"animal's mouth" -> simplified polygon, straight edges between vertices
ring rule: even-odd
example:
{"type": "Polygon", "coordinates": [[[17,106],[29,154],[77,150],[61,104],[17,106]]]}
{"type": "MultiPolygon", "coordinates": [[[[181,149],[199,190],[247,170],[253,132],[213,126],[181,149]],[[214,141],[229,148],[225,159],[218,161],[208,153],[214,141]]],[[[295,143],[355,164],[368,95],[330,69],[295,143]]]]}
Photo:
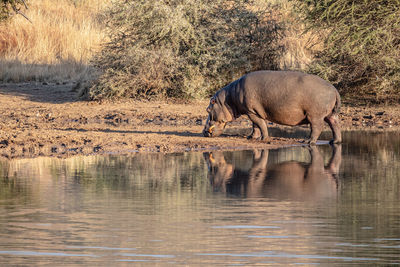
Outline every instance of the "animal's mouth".
{"type": "Polygon", "coordinates": [[[203,130],[203,134],[205,137],[218,136],[222,134],[225,124],[221,125],[217,124],[214,124],[207,128],[207,127],[203,130]]]}
{"type": "Polygon", "coordinates": [[[209,133],[212,134],[213,130],[215,127],[215,125],[212,125],[208,130],[209,133]]]}
{"type": "Polygon", "coordinates": [[[213,135],[213,131],[215,127],[215,125],[210,126],[206,131],[204,128],[203,133],[203,135],[206,137],[211,137],[213,135]]]}

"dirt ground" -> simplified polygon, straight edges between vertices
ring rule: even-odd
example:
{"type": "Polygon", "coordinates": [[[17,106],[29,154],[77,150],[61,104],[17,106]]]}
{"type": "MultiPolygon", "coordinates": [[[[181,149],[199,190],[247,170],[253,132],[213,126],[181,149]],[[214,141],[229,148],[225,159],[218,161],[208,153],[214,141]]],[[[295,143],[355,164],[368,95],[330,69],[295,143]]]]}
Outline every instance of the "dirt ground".
{"type": "MultiPolygon", "coordinates": [[[[267,141],[252,141],[245,138],[251,131],[251,123],[245,116],[229,124],[224,135],[216,138],[206,138],[201,135],[207,115],[205,110],[209,101],[200,101],[184,103],[161,102],[142,102],[130,100],[115,102],[90,102],[76,100],[76,93],[71,91],[72,84],[57,84],[27,83],[25,84],[0,84],[0,157],[10,158],[23,157],[51,156],[64,157],[75,155],[144,152],[177,152],[198,150],[264,148],[273,148],[292,145],[303,145],[309,131],[308,127],[281,127],[270,123],[270,132],[271,138],[267,141]],[[300,132],[300,137],[294,138],[284,137],[284,132],[300,132]]],[[[400,129],[400,106],[358,107],[343,105],[341,111],[342,130],[371,130],[380,131],[400,129]]]]}

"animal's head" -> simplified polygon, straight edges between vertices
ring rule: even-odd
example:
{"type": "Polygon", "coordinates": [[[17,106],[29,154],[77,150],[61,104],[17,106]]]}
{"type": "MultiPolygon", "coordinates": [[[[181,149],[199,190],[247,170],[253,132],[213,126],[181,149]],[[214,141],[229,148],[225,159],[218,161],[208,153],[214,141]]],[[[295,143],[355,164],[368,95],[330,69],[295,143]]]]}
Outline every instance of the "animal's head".
{"type": "Polygon", "coordinates": [[[214,137],[218,136],[222,134],[227,122],[232,121],[233,117],[232,113],[228,109],[225,103],[225,92],[218,91],[210,100],[210,103],[206,110],[209,114],[202,134],[206,137],[214,137]]]}
{"type": "Polygon", "coordinates": [[[227,163],[225,159],[224,153],[220,151],[213,152],[204,152],[203,155],[208,167],[208,177],[211,184],[215,192],[216,191],[221,191],[225,193],[226,185],[231,179],[235,169],[234,165],[227,163]]]}

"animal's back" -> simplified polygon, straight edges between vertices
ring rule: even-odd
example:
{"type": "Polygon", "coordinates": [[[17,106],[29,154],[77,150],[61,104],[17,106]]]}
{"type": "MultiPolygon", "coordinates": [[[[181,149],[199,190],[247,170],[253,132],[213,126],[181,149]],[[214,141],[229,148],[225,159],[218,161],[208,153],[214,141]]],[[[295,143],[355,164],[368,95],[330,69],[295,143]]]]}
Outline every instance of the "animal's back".
{"type": "Polygon", "coordinates": [[[293,71],[258,71],[247,74],[243,77],[242,85],[244,93],[245,103],[250,112],[254,112],[261,117],[281,124],[292,125],[307,123],[306,118],[307,114],[317,114],[326,115],[332,111],[336,102],[336,96],[337,92],[335,88],[327,82],[317,76],[293,71]]]}

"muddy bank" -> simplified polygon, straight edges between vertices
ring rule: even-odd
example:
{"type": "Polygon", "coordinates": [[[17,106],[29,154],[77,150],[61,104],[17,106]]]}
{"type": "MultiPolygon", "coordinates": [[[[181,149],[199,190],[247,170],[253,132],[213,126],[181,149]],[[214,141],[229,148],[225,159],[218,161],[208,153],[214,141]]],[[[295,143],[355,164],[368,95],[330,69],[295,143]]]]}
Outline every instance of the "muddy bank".
{"type": "MultiPolygon", "coordinates": [[[[63,157],[80,154],[147,152],[177,152],[194,150],[268,148],[290,145],[302,145],[309,131],[307,127],[281,127],[274,124],[270,125],[271,140],[266,141],[253,141],[243,138],[251,132],[251,123],[246,117],[242,117],[228,126],[224,135],[217,138],[204,138],[201,133],[207,116],[205,109],[209,101],[199,101],[187,103],[127,101],[111,102],[93,102],[77,101],[71,84],[28,84],[0,84],[0,157],[10,158],[21,157],[52,156],[63,157]]],[[[343,130],[366,130],[383,131],[400,129],[400,106],[378,107],[355,107],[343,105],[340,116],[343,130]]],[[[330,133],[322,136],[322,138],[330,138],[330,133]]]]}

